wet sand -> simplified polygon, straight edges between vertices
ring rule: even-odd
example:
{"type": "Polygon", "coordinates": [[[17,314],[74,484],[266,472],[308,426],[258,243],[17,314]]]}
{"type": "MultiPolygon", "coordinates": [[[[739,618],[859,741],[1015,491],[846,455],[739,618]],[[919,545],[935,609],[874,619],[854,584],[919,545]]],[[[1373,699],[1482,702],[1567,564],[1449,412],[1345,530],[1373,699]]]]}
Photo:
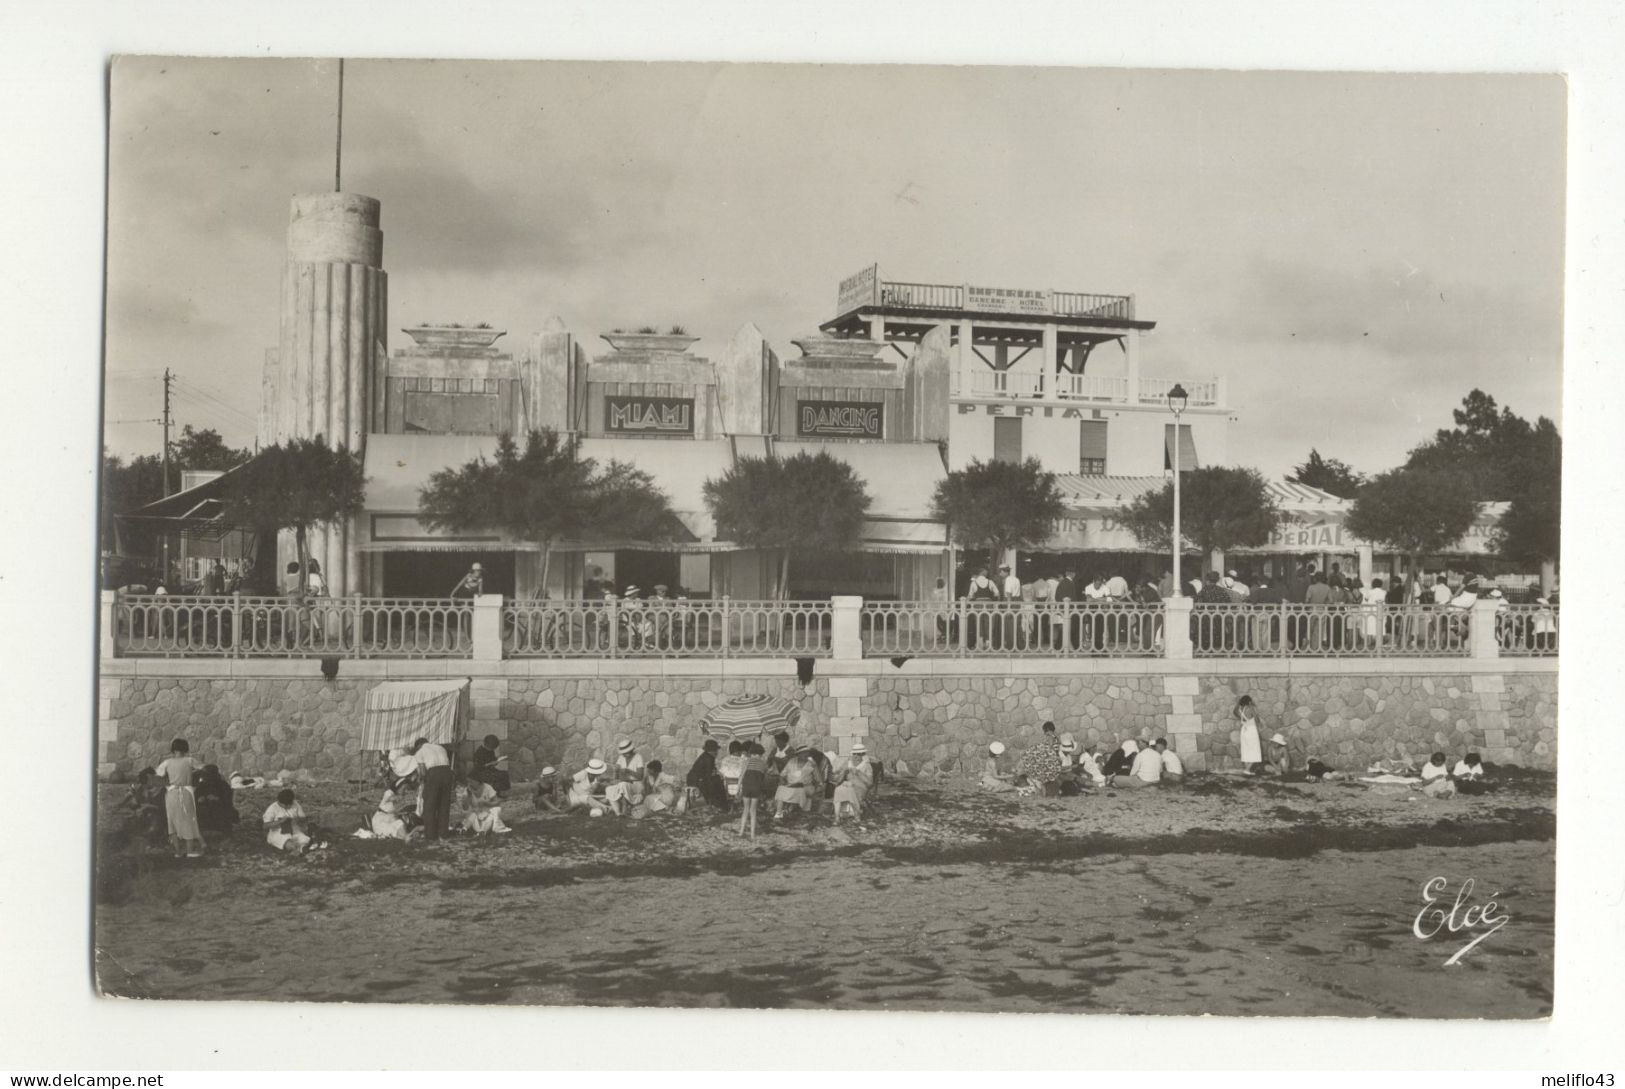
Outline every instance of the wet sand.
{"type": "MultiPolygon", "coordinates": [[[[508,807],[513,836],[429,848],[337,837],[332,850],[302,860],[279,857],[248,830],[221,841],[200,864],[103,843],[97,908],[98,970],[106,993],[135,997],[288,1000],[1453,1017],[1544,1017],[1551,1009],[1554,886],[1552,780],[1531,776],[1484,797],[1437,799],[1343,784],[1291,785],[1204,777],[1176,789],[1045,800],[994,797],[947,785],[893,785],[861,828],[792,818],[750,844],[712,816],[640,821],[535,816],[527,800],[508,807]],[[1450,968],[1443,965],[1472,935],[1413,936],[1425,881],[1475,879],[1475,903],[1494,896],[1511,920],[1450,968]]],[[[333,826],[374,794],[359,786],[325,784],[303,790],[306,807],[333,826]]],[[[254,795],[238,806],[251,821],[268,800],[254,795]]]]}

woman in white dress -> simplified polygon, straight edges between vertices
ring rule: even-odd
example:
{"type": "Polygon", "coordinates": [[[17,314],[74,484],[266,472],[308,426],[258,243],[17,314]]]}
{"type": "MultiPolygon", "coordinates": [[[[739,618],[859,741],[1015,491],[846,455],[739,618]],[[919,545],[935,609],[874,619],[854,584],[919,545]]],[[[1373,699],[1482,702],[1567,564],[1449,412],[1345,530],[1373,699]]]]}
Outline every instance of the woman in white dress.
{"type": "Polygon", "coordinates": [[[1369,586],[1359,591],[1361,604],[1362,622],[1364,640],[1368,646],[1375,647],[1381,642],[1383,627],[1383,616],[1387,597],[1382,579],[1378,578],[1372,580],[1369,586]]]}
{"type": "Polygon", "coordinates": [[[1233,716],[1240,723],[1239,734],[1240,760],[1249,773],[1258,774],[1262,768],[1263,756],[1256,707],[1251,697],[1244,695],[1238,701],[1233,710],[1233,716]]]}

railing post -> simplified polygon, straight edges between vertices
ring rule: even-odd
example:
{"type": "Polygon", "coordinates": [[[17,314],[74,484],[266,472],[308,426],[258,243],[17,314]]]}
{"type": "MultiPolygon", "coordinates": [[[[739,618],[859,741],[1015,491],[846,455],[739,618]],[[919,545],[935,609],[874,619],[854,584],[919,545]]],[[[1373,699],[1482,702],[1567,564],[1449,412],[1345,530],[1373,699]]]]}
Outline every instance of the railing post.
{"type": "Polygon", "coordinates": [[[358,592],[351,595],[349,599],[349,614],[347,627],[341,635],[349,644],[350,655],[358,659],[365,656],[362,628],[363,596],[358,592]]]}
{"type": "Polygon", "coordinates": [[[608,656],[613,658],[618,656],[620,627],[620,607],[618,599],[610,598],[608,609],[609,637],[608,656]]]}
{"type": "Polygon", "coordinates": [[[1172,660],[1190,660],[1194,657],[1190,629],[1193,606],[1193,600],[1181,595],[1164,600],[1164,658],[1172,660]]]}
{"type": "Polygon", "coordinates": [[[1470,611],[1469,636],[1469,656],[1475,659],[1496,659],[1500,657],[1500,648],[1495,631],[1497,604],[1494,599],[1483,597],[1476,600],[1470,611]]]}
{"type": "Polygon", "coordinates": [[[720,626],[722,650],[722,656],[726,659],[729,655],[731,645],[730,622],[730,598],[727,594],[721,598],[721,607],[720,626]]]}
{"type": "Polygon", "coordinates": [[[966,648],[968,613],[966,598],[957,599],[957,625],[951,643],[956,653],[963,654],[966,648]]]}
{"type": "Polygon", "coordinates": [[[503,596],[498,594],[481,594],[474,597],[472,625],[472,659],[478,661],[499,661],[502,657],[501,622],[504,600],[503,596]]]}
{"type": "Polygon", "coordinates": [[[241,632],[241,591],[233,591],[230,619],[231,656],[241,656],[241,647],[242,643],[241,632]]]}
{"type": "Polygon", "coordinates": [[[116,657],[117,651],[117,590],[102,590],[100,597],[100,626],[99,651],[101,660],[110,660],[116,657]]]}
{"type": "Polygon", "coordinates": [[[863,656],[861,628],[861,615],[863,598],[858,596],[836,596],[831,599],[832,611],[832,656],[838,660],[861,660],[863,656]]]}

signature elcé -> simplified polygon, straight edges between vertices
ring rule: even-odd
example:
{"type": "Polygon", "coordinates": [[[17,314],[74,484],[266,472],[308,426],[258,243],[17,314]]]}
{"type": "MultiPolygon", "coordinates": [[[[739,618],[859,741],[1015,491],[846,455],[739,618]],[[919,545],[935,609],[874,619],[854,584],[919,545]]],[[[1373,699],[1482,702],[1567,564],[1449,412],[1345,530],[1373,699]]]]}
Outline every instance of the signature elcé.
{"type": "Polygon", "coordinates": [[[1493,899],[1481,905],[1471,903],[1475,881],[1471,877],[1463,882],[1449,907],[1441,906],[1439,901],[1448,895],[1449,880],[1439,875],[1424,883],[1422,893],[1425,905],[1417,915],[1413,925],[1413,933],[1420,940],[1430,940],[1443,930],[1452,935],[1477,931],[1476,935],[1444,962],[1446,967],[1455,965],[1473,948],[1507,924],[1510,918],[1493,899]]]}

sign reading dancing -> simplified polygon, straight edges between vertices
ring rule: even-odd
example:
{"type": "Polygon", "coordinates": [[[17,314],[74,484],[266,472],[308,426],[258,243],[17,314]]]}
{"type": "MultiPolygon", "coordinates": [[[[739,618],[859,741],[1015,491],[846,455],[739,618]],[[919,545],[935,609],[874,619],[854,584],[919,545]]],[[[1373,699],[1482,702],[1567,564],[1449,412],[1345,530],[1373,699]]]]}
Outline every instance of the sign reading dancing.
{"type": "Polygon", "coordinates": [[[631,396],[605,396],[605,431],[612,433],[694,435],[694,400],[690,398],[631,396]]]}
{"type": "Polygon", "coordinates": [[[815,400],[797,401],[797,436],[880,439],[884,437],[884,407],[882,403],[815,400]]]}

